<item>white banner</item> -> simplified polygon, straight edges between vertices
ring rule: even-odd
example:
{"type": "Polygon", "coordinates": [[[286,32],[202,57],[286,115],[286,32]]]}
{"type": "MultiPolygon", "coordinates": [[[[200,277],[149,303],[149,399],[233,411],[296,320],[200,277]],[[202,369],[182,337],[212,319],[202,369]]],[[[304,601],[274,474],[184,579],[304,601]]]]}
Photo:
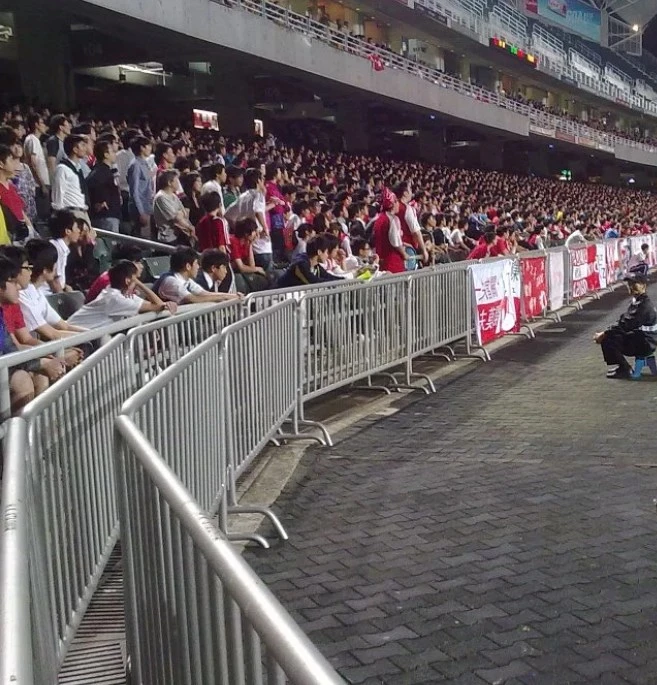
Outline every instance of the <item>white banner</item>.
{"type": "Polygon", "coordinates": [[[563,252],[549,252],[549,306],[551,311],[557,311],[564,305],[565,293],[564,270],[564,256],[563,252]]]}
{"type": "Polygon", "coordinates": [[[485,345],[500,337],[512,332],[518,332],[520,325],[520,270],[517,260],[506,259],[497,261],[477,263],[470,266],[473,279],[475,316],[477,333],[479,344],[485,345]]]}
{"type": "Polygon", "coordinates": [[[603,243],[596,243],[597,252],[596,255],[597,267],[600,282],[599,286],[601,290],[607,288],[607,271],[606,250],[603,243]]]}

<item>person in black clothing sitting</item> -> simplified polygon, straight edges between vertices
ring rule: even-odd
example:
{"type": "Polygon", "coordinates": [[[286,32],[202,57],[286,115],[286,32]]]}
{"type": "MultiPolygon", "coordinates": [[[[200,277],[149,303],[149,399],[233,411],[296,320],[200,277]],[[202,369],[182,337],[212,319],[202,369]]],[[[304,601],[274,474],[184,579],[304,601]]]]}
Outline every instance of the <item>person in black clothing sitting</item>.
{"type": "Polygon", "coordinates": [[[630,305],[626,313],[621,316],[617,324],[611,326],[606,331],[597,333],[594,338],[595,342],[601,345],[603,356],[608,368],[606,377],[616,379],[626,379],[630,377],[632,369],[625,356],[646,357],[653,354],[657,346],[657,312],[647,293],[647,277],[643,274],[632,274],[625,279],[628,285],[632,298],[630,305]]]}
{"type": "Polygon", "coordinates": [[[233,279],[229,278],[230,272],[230,260],[228,255],[217,249],[207,249],[201,254],[199,271],[195,280],[204,289],[211,292],[230,292],[230,287],[233,279]]]}
{"type": "Polygon", "coordinates": [[[308,240],[306,252],[298,255],[278,280],[277,287],[281,288],[296,287],[315,283],[344,280],[327,272],[319,263],[328,260],[329,245],[325,237],[318,236],[308,240]]]}

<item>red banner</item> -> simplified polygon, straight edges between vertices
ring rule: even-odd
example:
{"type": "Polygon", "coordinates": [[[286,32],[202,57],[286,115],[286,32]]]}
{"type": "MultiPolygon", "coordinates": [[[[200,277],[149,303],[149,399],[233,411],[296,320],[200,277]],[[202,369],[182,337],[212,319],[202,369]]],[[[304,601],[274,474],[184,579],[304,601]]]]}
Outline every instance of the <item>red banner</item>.
{"type": "Polygon", "coordinates": [[[522,289],[521,299],[523,316],[527,319],[535,318],[540,316],[545,312],[547,305],[547,289],[546,266],[546,257],[540,256],[540,257],[520,258],[521,269],[522,289]]]}
{"type": "Polygon", "coordinates": [[[583,297],[592,292],[598,291],[601,287],[600,275],[598,270],[597,249],[596,244],[573,248],[570,251],[572,271],[572,298],[578,298],[583,297]]]}

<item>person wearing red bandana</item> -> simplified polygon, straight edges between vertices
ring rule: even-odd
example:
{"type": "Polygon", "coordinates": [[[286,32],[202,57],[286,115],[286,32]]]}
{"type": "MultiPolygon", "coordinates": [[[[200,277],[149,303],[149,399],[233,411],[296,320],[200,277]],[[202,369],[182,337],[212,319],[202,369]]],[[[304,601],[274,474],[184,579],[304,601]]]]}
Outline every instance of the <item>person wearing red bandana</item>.
{"type": "Polygon", "coordinates": [[[412,194],[409,184],[405,182],[401,182],[394,188],[394,192],[399,201],[399,209],[397,213],[401,226],[403,243],[415,248],[416,252],[422,255],[423,262],[427,263],[429,258],[422,236],[422,230],[418,220],[415,209],[411,206],[412,194]]]}
{"type": "Polygon", "coordinates": [[[375,249],[380,259],[380,265],[382,270],[393,273],[400,273],[405,271],[406,254],[404,249],[401,225],[397,215],[399,211],[399,203],[397,198],[389,189],[384,189],[382,195],[382,212],[375,221],[373,229],[375,249]]]}

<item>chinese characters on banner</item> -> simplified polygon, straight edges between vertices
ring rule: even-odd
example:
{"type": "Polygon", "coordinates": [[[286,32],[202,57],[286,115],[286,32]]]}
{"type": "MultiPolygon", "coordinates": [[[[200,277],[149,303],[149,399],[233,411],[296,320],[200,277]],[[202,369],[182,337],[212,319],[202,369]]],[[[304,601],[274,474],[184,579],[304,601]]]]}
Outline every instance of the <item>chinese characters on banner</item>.
{"type": "Polygon", "coordinates": [[[524,258],[520,260],[522,284],[522,311],[525,317],[529,318],[533,318],[541,316],[547,308],[547,301],[546,257],[538,257],[524,258]]]}
{"type": "Polygon", "coordinates": [[[565,295],[564,260],[564,252],[561,251],[557,252],[550,252],[548,256],[550,281],[549,294],[549,305],[551,311],[557,311],[564,305],[565,295]]]}
{"type": "Polygon", "coordinates": [[[621,270],[620,249],[619,240],[612,239],[605,241],[604,245],[606,253],[606,269],[607,283],[612,284],[616,282],[620,279],[622,274],[621,270]]]}
{"type": "MultiPolygon", "coordinates": [[[[594,292],[605,286],[601,286],[598,254],[599,250],[596,244],[573,248],[570,250],[570,254],[572,270],[572,297],[575,299],[583,297],[590,293],[594,292]]],[[[601,252],[604,260],[604,251],[601,252]]]]}
{"type": "Polygon", "coordinates": [[[495,262],[474,264],[470,267],[473,279],[475,319],[478,341],[480,345],[485,345],[509,333],[519,332],[520,326],[520,268],[516,260],[500,260],[495,262]]]}

